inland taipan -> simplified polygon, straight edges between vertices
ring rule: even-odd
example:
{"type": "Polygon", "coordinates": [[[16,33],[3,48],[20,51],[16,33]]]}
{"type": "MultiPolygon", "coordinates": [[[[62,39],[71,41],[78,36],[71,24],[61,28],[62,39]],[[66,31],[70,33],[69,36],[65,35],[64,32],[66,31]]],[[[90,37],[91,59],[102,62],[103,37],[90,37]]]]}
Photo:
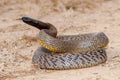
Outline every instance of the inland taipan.
{"type": "Polygon", "coordinates": [[[58,70],[65,69],[82,68],[94,66],[104,62],[107,60],[107,56],[106,53],[105,48],[107,45],[109,41],[107,36],[102,32],[98,32],[90,33],[75,35],[67,35],[57,36],[57,30],[52,24],[43,22],[38,20],[27,17],[22,17],[23,22],[24,22],[30,25],[39,29],[40,31],[38,35],[38,41],[41,46],[35,51],[33,56],[32,61],[34,64],[38,64],[39,65],[41,69],[51,69],[58,70]]]}

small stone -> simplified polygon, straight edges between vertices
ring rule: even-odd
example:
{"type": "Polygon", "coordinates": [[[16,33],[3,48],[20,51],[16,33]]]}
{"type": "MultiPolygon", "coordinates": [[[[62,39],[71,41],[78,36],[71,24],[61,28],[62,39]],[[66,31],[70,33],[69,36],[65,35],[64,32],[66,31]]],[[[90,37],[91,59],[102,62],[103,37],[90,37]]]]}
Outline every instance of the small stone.
{"type": "Polygon", "coordinates": [[[7,48],[3,48],[2,51],[7,51],[7,48]]]}
{"type": "Polygon", "coordinates": [[[4,70],[6,65],[4,64],[6,63],[1,63],[0,66],[0,72],[4,72],[6,70],[4,70]]]}

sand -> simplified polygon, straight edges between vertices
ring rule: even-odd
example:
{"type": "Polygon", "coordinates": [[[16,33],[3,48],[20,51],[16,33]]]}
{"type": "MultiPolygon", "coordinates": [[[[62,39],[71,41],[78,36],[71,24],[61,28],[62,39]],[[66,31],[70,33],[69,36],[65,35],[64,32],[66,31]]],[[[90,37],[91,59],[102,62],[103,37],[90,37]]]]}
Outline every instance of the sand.
{"type": "Polygon", "coordinates": [[[94,0],[94,2],[90,0],[58,0],[60,1],[54,0],[29,0],[29,2],[26,0],[1,0],[0,3],[0,80],[120,80],[120,0],[94,0]],[[45,70],[39,69],[39,67],[33,65],[31,60],[35,50],[40,46],[37,42],[36,37],[37,33],[38,35],[39,30],[28,25],[23,23],[21,20],[15,20],[22,17],[23,16],[27,16],[41,20],[47,22],[54,24],[57,27],[58,31],[58,35],[67,35],[84,33],[91,32],[104,32],[109,38],[109,44],[106,48],[108,58],[106,62],[97,66],[92,67],[88,68],[79,69],[65,70],[45,70]]]}

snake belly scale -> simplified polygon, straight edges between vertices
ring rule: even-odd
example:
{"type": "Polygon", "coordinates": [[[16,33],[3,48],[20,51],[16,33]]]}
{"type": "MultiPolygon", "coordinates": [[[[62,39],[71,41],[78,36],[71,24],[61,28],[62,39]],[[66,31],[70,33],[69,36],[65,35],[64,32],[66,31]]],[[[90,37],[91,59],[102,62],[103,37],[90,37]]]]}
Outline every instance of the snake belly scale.
{"type": "Polygon", "coordinates": [[[32,61],[35,64],[39,64],[41,69],[49,69],[60,70],[65,69],[82,68],[89,67],[97,65],[106,61],[107,59],[106,51],[105,51],[104,47],[107,46],[108,42],[108,37],[102,32],[89,33],[76,35],[75,35],[57,36],[57,30],[53,25],[49,23],[45,23],[38,20],[33,19],[28,17],[22,17],[23,22],[24,22],[28,24],[33,26],[34,27],[38,28],[40,31],[38,35],[38,42],[40,43],[41,47],[38,48],[35,52],[33,56],[32,61]]]}

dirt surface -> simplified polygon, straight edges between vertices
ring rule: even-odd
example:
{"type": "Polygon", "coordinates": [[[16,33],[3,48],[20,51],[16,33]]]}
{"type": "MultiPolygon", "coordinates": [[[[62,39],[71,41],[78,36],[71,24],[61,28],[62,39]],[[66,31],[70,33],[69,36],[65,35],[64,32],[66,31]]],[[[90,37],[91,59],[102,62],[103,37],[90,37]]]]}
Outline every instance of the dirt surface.
{"type": "Polygon", "coordinates": [[[26,0],[1,0],[0,3],[0,80],[120,80],[120,0],[93,0],[95,1],[87,0],[58,0],[60,1],[54,0],[29,0],[29,2],[26,0]],[[41,46],[37,43],[36,36],[38,33],[40,31],[26,24],[24,24],[21,20],[15,20],[23,16],[27,16],[41,20],[47,22],[54,24],[57,27],[58,31],[58,35],[66,35],[83,33],[90,32],[98,32],[102,31],[103,32],[108,36],[110,41],[108,46],[106,48],[108,58],[106,63],[101,64],[97,66],[88,68],[81,69],[65,70],[58,71],[52,70],[42,70],[37,67],[38,66],[33,66],[32,62],[31,60],[35,50],[36,50],[38,46],[41,46]]]}

